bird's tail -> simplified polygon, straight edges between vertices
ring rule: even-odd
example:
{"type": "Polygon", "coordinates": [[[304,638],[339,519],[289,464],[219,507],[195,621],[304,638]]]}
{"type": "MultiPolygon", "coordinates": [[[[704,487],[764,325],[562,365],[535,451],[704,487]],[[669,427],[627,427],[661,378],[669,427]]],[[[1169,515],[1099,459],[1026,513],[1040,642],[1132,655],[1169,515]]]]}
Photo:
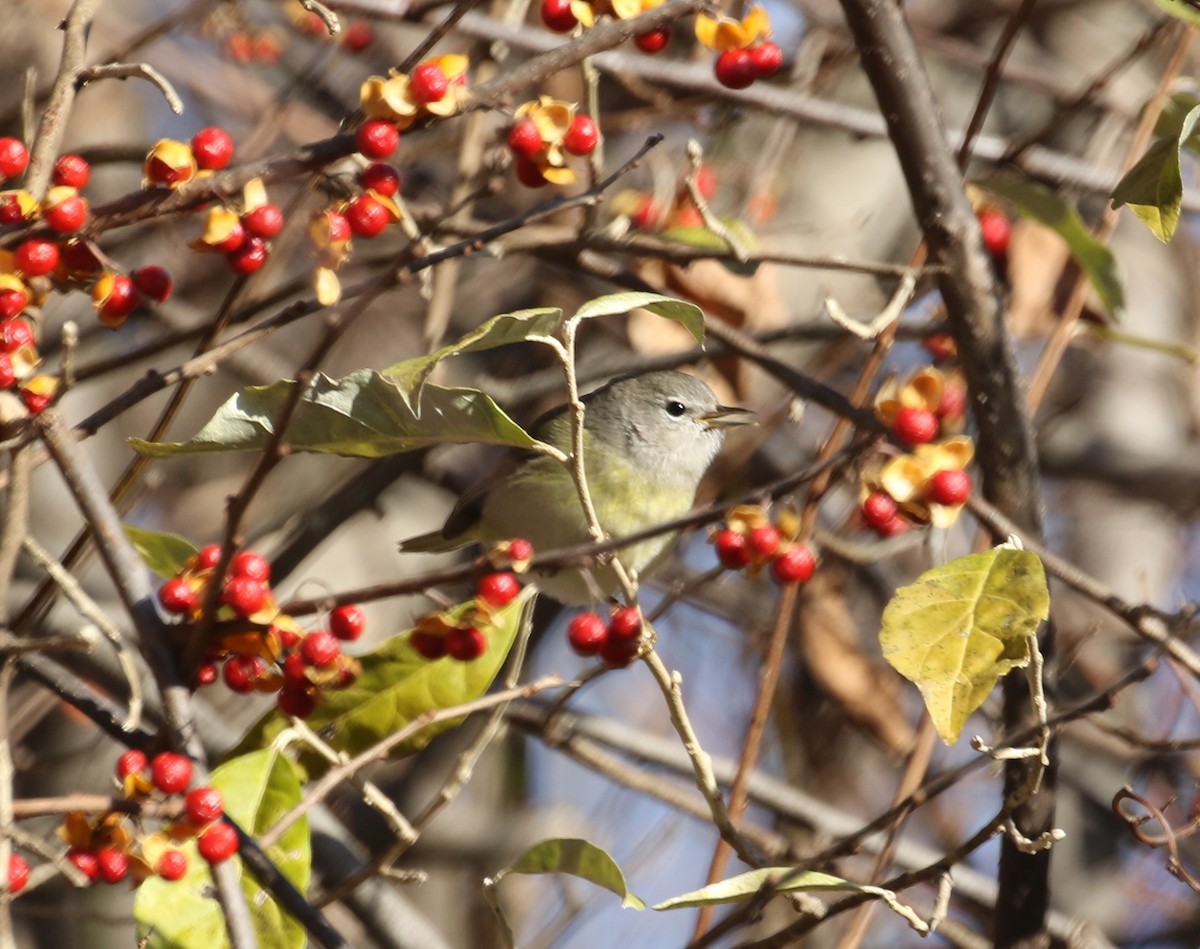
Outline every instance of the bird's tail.
{"type": "Polygon", "coordinates": [[[471,538],[460,536],[452,538],[447,538],[441,529],[430,532],[398,542],[399,551],[406,553],[443,553],[464,547],[471,542],[471,538]]]}

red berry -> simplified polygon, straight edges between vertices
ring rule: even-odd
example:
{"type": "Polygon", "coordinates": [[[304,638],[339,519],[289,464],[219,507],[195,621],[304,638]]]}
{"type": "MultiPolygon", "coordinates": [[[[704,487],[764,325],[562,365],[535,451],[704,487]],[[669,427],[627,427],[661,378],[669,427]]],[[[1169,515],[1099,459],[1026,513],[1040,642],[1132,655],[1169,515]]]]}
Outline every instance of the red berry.
{"type": "Polygon", "coordinates": [[[863,501],[862,510],[864,521],[873,529],[879,531],[897,517],[898,509],[896,501],[887,493],[883,491],[874,491],[863,501]]]}
{"type": "Polygon", "coordinates": [[[13,194],[7,194],[0,198],[0,223],[7,224],[18,223],[25,220],[26,212],[17,196],[13,194]]]}
{"type": "Polygon", "coordinates": [[[220,561],[221,555],[221,546],[216,544],[212,544],[206,546],[198,551],[195,556],[194,561],[196,569],[201,570],[210,570],[216,567],[220,561]]]}
{"type": "Polygon", "coordinates": [[[254,691],[255,683],[264,673],[263,661],[258,656],[236,655],[231,657],[225,662],[222,673],[223,679],[227,687],[232,691],[242,694],[246,694],[254,691]]]}
{"type": "Polygon", "coordinates": [[[972,487],[972,480],[967,471],[948,469],[936,472],[930,479],[928,483],[928,497],[937,504],[951,506],[964,503],[969,497],[972,487]]]}
{"type": "Polygon", "coordinates": [[[23,404],[30,414],[36,415],[42,412],[50,405],[53,400],[52,394],[36,391],[30,388],[23,388],[20,392],[20,397],[23,404]]]}
{"type": "Polygon", "coordinates": [[[508,543],[508,556],[511,562],[516,563],[527,563],[533,558],[534,550],[532,543],[524,538],[512,538],[508,543]]]}
{"type": "Polygon", "coordinates": [[[0,175],[6,178],[12,178],[22,173],[28,165],[29,155],[27,148],[20,140],[10,137],[2,137],[0,141],[0,175]]]}
{"type": "Polygon", "coordinates": [[[635,45],[643,52],[650,54],[661,52],[669,43],[671,35],[671,29],[668,23],[655,29],[639,35],[634,38],[635,45]]]}
{"type": "Polygon", "coordinates": [[[540,188],[545,186],[549,183],[537,165],[528,159],[517,155],[514,164],[517,180],[528,188],[540,188]]]}
{"type": "Polygon", "coordinates": [[[481,578],[477,585],[476,592],[477,597],[497,608],[507,605],[520,593],[521,585],[514,573],[507,572],[486,575],[481,578]]]}
{"type": "Polygon", "coordinates": [[[398,170],[390,164],[380,162],[376,162],[367,166],[361,174],[360,179],[362,186],[379,194],[388,197],[394,196],[400,191],[401,179],[398,170]]]}
{"type": "Polygon", "coordinates": [[[88,162],[79,155],[71,154],[64,154],[57,159],[52,169],[52,180],[54,185],[82,189],[88,182],[90,175],[90,168],[88,162]]]}
{"type": "Polygon", "coordinates": [[[247,241],[249,235],[239,221],[234,223],[226,237],[216,243],[206,245],[215,252],[227,254],[231,254],[242,248],[247,241]]]}
{"type": "Polygon", "coordinates": [[[697,169],[694,176],[696,186],[701,196],[706,200],[710,200],[715,196],[718,186],[717,177],[714,171],[708,165],[704,164],[697,169]]]}
{"type": "Polygon", "coordinates": [[[714,65],[714,73],[719,83],[731,89],[742,89],[751,85],[757,77],[757,69],[749,52],[743,49],[730,49],[720,54],[714,65]]]}
{"type": "Polygon", "coordinates": [[[634,607],[625,606],[614,609],[609,622],[609,639],[634,640],[640,639],[643,627],[643,621],[639,610],[634,607]]]}
{"type": "Polygon", "coordinates": [[[1002,257],[1007,253],[1012,233],[1012,224],[1004,213],[994,208],[984,208],[977,213],[982,239],[987,250],[995,257],[1002,257]]]}
{"type": "Polygon", "coordinates": [[[410,75],[410,81],[409,88],[414,99],[419,103],[425,104],[437,102],[444,98],[448,90],[449,84],[448,78],[440,66],[433,63],[424,63],[417,66],[410,75]]]}
{"type": "Polygon", "coordinates": [[[100,877],[100,867],[96,854],[89,850],[71,849],[66,853],[66,859],[74,866],[91,882],[95,882],[100,877]]]}
{"type": "Polygon", "coordinates": [[[301,637],[293,629],[271,626],[278,637],[281,645],[286,649],[290,650],[297,645],[301,637]]]}
{"type": "Polygon", "coordinates": [[[133,271],[130,275],[135,287],[143,296],[160,303],[165,302],[171,295],[173,288],[173,282],[169,272],[161,266],[147,266],[133,271]]]}
{"type": "Polygon", "coordinates": [[[728,569],[735,570],[743,568],[751,562],[751,554],[748,540],[745,534],[731,529],[724,529],[717,533],[715,540],[715,546],[718,558],[721,564],[728,569]]]}
{"type": "Polygon", "coordinates": [[[57,266],[60,256],[58,246],[51,241],[40,238],[32,238],[24,241],[16,248],[14,255],[14,263],[18,271],[26,277],[42,276],[51,272],[57,266]]]}
{"type": "Polygon", "coordinates": [[[268,256],[268,251],[264,242],[259,237],[249,237],[237,250],[226,254],[226,261],[228,265],[234,272],[244,276],[254,273],[264,265],[268,256]]]}
{"type": "Polygon", "coordinates": [[[116,767],[116,773],[119,778],[123,779],[129,775],[145,771],[149,763],[145,753],[137,749],[129,749],[119,757],[116,767]]]}
{"type": "Polygon", "coordinates": [[[132,279],[121,274],[113,274],[107,294],[100,303],[99,314],[103,318],[122,320],[135,310],[141,300],[132,279]]]}
{"type": "Polygon", "coordinates": [[[114,848],[104,848],[96,852],[96,859],[99,876],[105,883],[115,884],[125,879],[128,873],[128,859],[125,853],[114,848]]]}
{"type": "Polygon", "coordinates": [[[225,130],[219,127],[208,127],[197,132],[191,141],[191,147],[198,169],[218,170],[227,166],[232,158],[234,150],[233,140],[225,130]]]}
{"type": "Polygon", "coordinates": [[[65,199],[52,207],[45,209],[43,213],[43,219],[50,228],[59,233],[69,233],[79,230],[87,220],[88,204],[82,197],[75,195],[65,199]]]}
{"type": "Polygon", "coordinates": [[[485,652],[487,643],[483,632],[473,627],[457,628],[450,631],[445,638],[446,651],[453,658],[463,662],[472,661],[480,657],[485,652]]]}
{"type": "Polygon", "coordinates": [[[772,563],[772,572],[777,581],[784,584],[805,583],[812,577],[816,564],[815,558],[810,549],[802,544],[798,544],[782,552],[772,563]]]}
{"type": "Polygon", "coordinates": [[[230,575],[237,577],[248,577],[254,580],[265,583],[270,579],[271,568],[266,558],[254,551],[243,551],[233,557],[230,566],[230,575]]]}
{"type": "Polygon", "coordinates": [[[221,822],[213,825],[203,832],[198,839],[197,844],[200,855],[210,864],[220,863],[232,857],[238,851],[238,836],[233,827],[227,823],[221,822]]]}
{"type": "Polygon", "coordinates": [[[662,225],[664,216],[662,207],[652,196],[647,194],[640,197],[636,206],[630,217],[632,226],[636,229],[649,231],[656,230],[662,225]]]}
{"type": "Polygon", "coordinates": [[[16,382],[16,372],[13,366],[11,356],[6,353],[0,353],[0,390],[11,388],[16,382]]]}
{"type": "Polygon", "coordinates": [[[567,629],[568,641],[573,651],[581,656],[588,657],[598,654],[609,639],[609,629],[604,620],[594,612],[584,612],[571,619],[567,629]]]}
{"type": "Polygon", "coordinates": [[[261,582],[247,577],[233,577],[227,580],[222,595],[222,602],[231,607],[239,616],[248,617],[254,615],[265,607],[267,600],[267,590],[261,582]]]}
{"type": "Polygon", "coordinates": [[[355,198],[345,209],[345,215],[351,230],[355,235],[366,238],[372,238],[382,233],[390,222],[391,216],[383,204],[369,194],[363,194],[355,198]]]}
{"type": "Polygon", "coordinates": [[[314,698],[304,689],[292,688],[285,687],[277,695],[277,704],[280,711],[284,714],[303,719],[312,714],[316,705],[314,698]]]}
{"type": "Polygon", "coordinates": [[[300,652],[305,662],[314,667],[323,668],[333,665],[336,661],[341,652],[339,640],[329,631],[315,631],[305,636],[300,645],[300,652]]]}
{"type": "Polygon", "coordinates": [[[443,636],[425,632],[417,631],[410,636],[409,643],[418,654],[428,660],[436,660],[442,658],[446,653],[445,641],[443,636]]]}
{"type": "Polygon", "coordinates": [[[304,658],[299,652],[293,652],[287,656],[283,663],[283,675],[287,685],[298,688],[306,688],[309,684],[304,658]]]}
{"type": "Polygon", "coordinates": [[[155,787],[166,794],[181,794],[188,786],[191,780],[193,767],[189,758],[173,752],[162,752],[154,757],[150,764],[152,781],[155,787]]]}
{"type": "Polygon", "coordinates": [[[967,391],[965,385],[956,378],[950,378],[944,387],[942,397],[936,412],[939,418],[958,419],[965,415],[967,404],[967,391]]]}
{"type": "Polygon", "coordinates": [[[751,60],[755,70],[755,79],[765,79],[775,74],[783,66],[783,53],[778,45],[768,40],[749,51],[751,60]]]}
{"type": "Polygon", "coordinates": [[[32,328],[23,320],[13,318],[0,322],[0,347],[6,352],[14,352],[22,348],[36,345],[32,328]]]}
{"type": "Polygon", "coordinates": [[[30,866],[23,856],[17,853],[11,853],[9,858],[8,877],[8,889],[11,894],[16,895],[24,889],[28,882],[30,874],[30,866]]]}
{"type": "Polygon", "coordinates": [[[197,670],[196,675],[196,684],[202,686],[214,684],[218,676],[218,670],[216,664],[212,662],[202,664],[197,670]]]}
{"type": "Polygon", "coordinates": [[[323,212],[327,228],[329,243],[335,243],[345,241],[351,237],[351,229],[348,221],[342,213],[330,209],[323,212]]]}
{"type": "Polygon", "coordinates": [[[578,20],[571,8],[571,0],[542,0],[540,12],[542,21],[547,28],[555,32],[566,33],[571,31],[578,25],[578,20]]]}
{"type": "Polygon", "coordinates": [[[12,289],[2,289],[0,293],[0,317],[11,319],[22,313],[29,300],[28,294],[22,290],[12,289]]]}
{"type": "Polygon", "coordinates": [[[399,144],[400,134],[396,126],[392,123],[382,119],[373,119],[363,123],[355,132],[355,141],[358,152],[371,159],[383,159],[392,154],[399,144]]]}
{"type": "Polygon", "coordinates": [[[610,636],[603,645],[599,652],[600,658],[607,664],[614,667],[626,667],[636,658],[640,645],[640,639],[634,638],[628,640],[610,636]]]}
{"type": "Polygon", "coordinates": [[[348,641],[357,640],[362,634],[365,628],[366,618],[361,608],[352,604],[347,604],[335,608],[331,611],[329,620],[330,630],[339,640],[348,641]]]}
{"type": "Polygon", "coordinates": [[[156,873],[165,880],[172,882],[177,881],[186,875],[188,866],[187,857],[182,851],[175,849],[168,849],[163,852],[158,861],[155,868],[156,873]]]}
{"type": "Polygon", "coordinates": [[[241,222],[245,230],[253,236],[268,240],[276,236],[282,231],[285,222],[282,210],[274,204],[264,204],[245,214],[241,217],[241,222]]]}
{"type": "Polygon", "coordinates": [[[599,129],[593,118],[588,115],[579,115],[574,118],[563,139],[563,147],[570,153],[581,156],[590,154],[595,149],[599,139],[599,129]]]}
{"type": "Polygon", "coordinates": [[[748,545],[754,556],[761,559],[767,559],[773,557],[778,549],[782,538],[779,530],[772,525],[766,524],[754,528],[748,533],[747,538],[748,545]]]}
{"type": "Polygon", "coordinates": [[[944,361],[955,357],[957,353],[956,344],[953,337],[946,333],[931,334],[923,340],[923,344],[926,349],[936,361],[944,361]]]}
{"type": "Polygon", "coordinates": [[[194,609],[197,603],[197,595],[185,579],[177,577],[166,582],[159,590],[159,600],[164,610],[171,614],[178,615],[183,615],[194,609]]]}
{"type": "Polygon", "coordinates": [[[530,119],[522,119],[511,126],[508,133],[507,142],[510,151],[515,155],[526,158],[531,158],[543,148],[543,140],[535,122],[530,119]]]}
{"type": "Polygon", "coordinates": [[[374,28],[369,21],[357,19],[349,22],[343,34],[343,45],[352,52],[358,53],[366,49],[374,40],[374,28]]]}
{"type": "Polygon", "coordinates": [[[200,786],[189,791],[185,800],[185,809],[189,820],[196,824],[206,824],[221,817],[223,813],[223,799],[221,793],[211,786],[200,786]]]}
{"type": "Polygon", "coordinates": [[[929,410],[911,406],[901,408],[895,417],[893,424],[894,432],[900,441],[910,446],[930,442],[938,435],[939,423],[937,417],[929,410]]]}

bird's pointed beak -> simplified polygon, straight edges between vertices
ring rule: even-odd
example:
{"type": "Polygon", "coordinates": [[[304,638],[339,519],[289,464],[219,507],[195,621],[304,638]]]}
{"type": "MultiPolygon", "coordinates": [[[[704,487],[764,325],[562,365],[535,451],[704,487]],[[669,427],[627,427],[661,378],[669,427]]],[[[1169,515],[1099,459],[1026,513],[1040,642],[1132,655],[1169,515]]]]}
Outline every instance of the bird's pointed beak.
{"type": "Polygon", "coordinates": [[[737,426],[758,424],[754,411],[744,408],[718,405],[716,410],[699,417],[699,421],[707,428],[718,429],[737,426]]]}

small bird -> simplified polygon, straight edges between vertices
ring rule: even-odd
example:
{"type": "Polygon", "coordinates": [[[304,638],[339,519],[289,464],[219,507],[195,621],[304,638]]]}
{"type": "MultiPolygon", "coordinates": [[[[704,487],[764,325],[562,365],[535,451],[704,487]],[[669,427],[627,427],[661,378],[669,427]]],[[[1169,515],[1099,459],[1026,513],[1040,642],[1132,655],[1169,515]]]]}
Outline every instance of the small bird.
{"type": "MultiPolygon", "coordinates": [[[[707,384],[680,371],[661,371],[618,378],[583,397],[585,407],[583,441],[584,472],[600,525],[608,535],[621,538],[683,515],[692,507],[700,481],[722,445],[725,427],[753,423],[751,411],[722,405],[707,384]]],[[[561,463],[544,455],[526,453],[497,470],[463,494],[441,530],[401,542],[402,551],[444,551],[475,541],[489,544],[518,537],[528,539],[539,552],[587,543],[590,539],[583,507],[571,476],[561,463]]],[[[583,604],[595,601],[597,591],[607,596],[619,590],[619,579],[610,565],[590,567],[591,585],[577,569],[538,574],[537,587],[562,603],[583,604]]],[[[675,534],[662,534],[619,550],[621,563],[642,577],[663,561],[675,543],[675,534]]],[[[533,436],[569,454],[571,450],[571,419],[564,405],[541,417],[532,430],[533,436]]]]}

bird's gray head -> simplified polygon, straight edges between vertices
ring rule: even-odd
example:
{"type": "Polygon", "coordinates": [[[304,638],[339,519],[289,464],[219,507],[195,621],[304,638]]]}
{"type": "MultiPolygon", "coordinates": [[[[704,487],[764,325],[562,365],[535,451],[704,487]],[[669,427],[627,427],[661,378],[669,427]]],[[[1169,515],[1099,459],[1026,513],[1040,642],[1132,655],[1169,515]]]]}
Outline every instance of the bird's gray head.
{"type": "Polygon", "coordinates": [[[694,377],[678,371],[661,371],[634,376],[618,378],[585,397],[585,428],[592,437],[615,449],[650,476],[673,480],[695,487],[720,449],[726,427],[751,422],[753,417],[747,410],[722,406],[709,386],[694,377]]]}

